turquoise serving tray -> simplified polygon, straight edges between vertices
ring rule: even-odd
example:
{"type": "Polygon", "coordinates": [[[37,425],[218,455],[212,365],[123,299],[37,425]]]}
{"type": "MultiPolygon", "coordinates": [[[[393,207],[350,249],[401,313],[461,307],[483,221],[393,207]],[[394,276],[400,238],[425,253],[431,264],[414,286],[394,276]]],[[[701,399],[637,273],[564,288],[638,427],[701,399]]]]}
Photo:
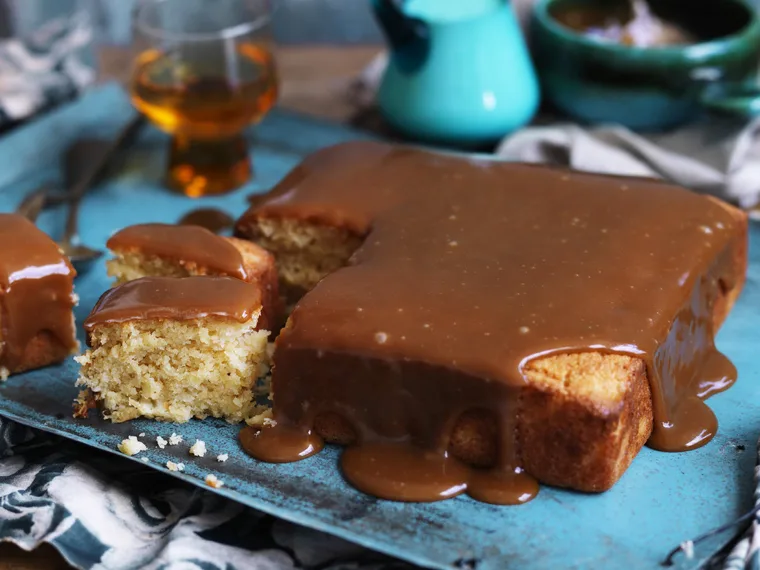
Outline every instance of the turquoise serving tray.
{"type": "MultiPolygon", "coordinates": [[[[149,457],[148,465],[199,486],[210,472],[226,483],[216,493],[277,516],[333,534],[426,567],[489,570],[536,568],[656,568],[671,548],[715,526],[729,522],[752,506],[754,451],[760,428],[760,334],[760,227],[751,228],[751,265],[746,289],[719,336],[718,345],[736,364],[740,374],[737,386],[709,400],[720,421],[720,432],[709,445],[690,453],[670,454],[644,449],[612,491],[599,495],[587,495],[544,487],[535,501],[520,507],[498,507],[476,502],[464,496],[434,504],[406,504],[383,501],[362,494],[345,485],[337,469],[338,449],[332,448],[298,464],[272,465],[257,462],[241,452],[235,439],[239,428],[220,421],[195,421],[182,425],[137,421],[114,425],[98,419],[74,420],[71,415],[77,367],[73,361],[13,377],[0,386],[0,415],[114,453],[121,439],[144,432],[149,449],[132,460],[149,457]],[[167,438],[173,431],[183,436],[186,443],[161,450],[153,443],[157,434],[167,438]],[[197,439],[205,440],[209,452],[204,459],[190,457],[187,446],[197,439]],[[171,473],[164,467],[167,460],[185,462],[185,473],[171,473]],[[214,457],[221,453],[229,453],[229,461],[220,464],[214,457]]],[[[236,216],[244,211],[248,194],[269,189],[310,150],[366,135],[342,127],[276,111],[257,128],[251,142],[257,180],[230,196],[194,201],[168,192],[160,186],[167,138],[152,129],[129,151],[120,170],[88,195],[81,211],[83,241],[101,247],[114,231],[134,223],[155,221],[174,222],[184,213],[200,206],[218,207],[236,216]]],[[[113,137],[132,110],[121,88],[110,84],[0,140],[0,211],[12,211],[25,193],[47,180],[60,178],[59,163],[62,150],[78,136],[113,137]]],[[[75,313],[80,323],[109,283],[102,263],[76,283],[81,302],[75,313]]],[[[697,549],[695,558],[676,557],[678,567],[697,568],[731,537],[726,534],[697,549]]],[[[54,236],[61,230],[63,211],[50,211],[41,216],[40,225],[54,236]]]]}

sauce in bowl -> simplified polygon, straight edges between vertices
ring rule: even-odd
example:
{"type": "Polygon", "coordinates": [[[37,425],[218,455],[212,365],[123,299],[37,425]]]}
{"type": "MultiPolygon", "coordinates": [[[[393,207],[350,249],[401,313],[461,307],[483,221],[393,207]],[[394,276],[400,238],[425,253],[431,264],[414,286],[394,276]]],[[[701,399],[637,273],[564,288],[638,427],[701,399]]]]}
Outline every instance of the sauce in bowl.
{"type": "Polygon", "coordinates": [[[698,44],[699,39],[679,25],[662,19],[652,12],[645,0],[630,0],[630,6],[621,5],[609,7],[593,6],[577,6],[566,8],[554,14],[555,19],[565,26],[595,39],[635,47],[659,47],[698,44]]]}

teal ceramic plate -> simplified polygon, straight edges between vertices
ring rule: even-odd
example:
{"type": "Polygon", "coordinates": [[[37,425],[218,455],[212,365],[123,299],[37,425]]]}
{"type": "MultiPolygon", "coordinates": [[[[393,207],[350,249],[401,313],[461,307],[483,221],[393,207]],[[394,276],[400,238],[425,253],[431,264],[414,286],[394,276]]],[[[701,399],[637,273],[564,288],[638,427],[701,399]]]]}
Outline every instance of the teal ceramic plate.
{"type": "MultiPolygon", "coordinates": [[[[149,457],[149,465],[164,472],[167,459],[186,463],[186,472],[171,474],[203,487],[206,474],[213,473],[226,484],[217,493],[288,520],[322,530],[427,567],[496,570],[512,568],[654,568],[675,544],[732,519],[752,505],[754,451],[760,425],[760,366],[757,361],[760,314],[760,228],[752,228],[751,270],[746,290],[718,338],[719,347],[736,363],[741,375],[737,386],[709,401],[720,421],[720,432],[708,446],[685,454],[666,454],[644,449],[618,484],[604,495],[586,495],[543,487],[537,499],[521,507],[494,507],[462,497],[434,504],[403,504],[376,500],[347,487],[337,471],[338,450],[331,448],[305,461],[289,465],[261,464],[241,453],[236,442],[237,427],[218,421],[191,422],[182,426],[143,421],[114,425],[95,418],[75,420],[70,416],[77,368],[73,362],[16,376],[0,386],[0,415],[113,453],[122,438],[144,432],[150,449],[134,459],[149,457]],[[184,436],[185,444],[160,450],[153,443],[157,435],[168,437],[173,431],[184,436]],[[202,460],[188,455],[188,444],[202,438],[210,451],[202,460]],[[230,454],[225,464],[215,461],[219,453],[230,454]]],[[[344,128],[276,111],[257,130],[253,141],[256,182],[228,197],[194,201],[166,192],[160,185],[166,138],[151,130],[127,156],[121,170],[89,195],[82,209],[84,242],[101,247],[112,232],[131,223],[154,221],[172,222],[196,207],[218,207],[236,215],[245,210],[247,194],[271,187],[310,150],[363,135],[344,128]]],[[[108,86],[92,92],[78,102],[45,117],[0,140],[0,211],[12,210],[27,190],[59,174],[57,166],[62,149],[77,135],[113,136],[131,111],[127,99],[116,86],[108,86]]],[[[102,263],[76,283],[81,302],[75,314],[80,323],[108,283],[102,263]]],[[[723,544],[720,539],[698,549],[695,560],[678,559],[683,566],[693,568],[723,544]]],[[[53,235],[61,229],[63,212],[47,212],[39,223],[53,235]]]]}

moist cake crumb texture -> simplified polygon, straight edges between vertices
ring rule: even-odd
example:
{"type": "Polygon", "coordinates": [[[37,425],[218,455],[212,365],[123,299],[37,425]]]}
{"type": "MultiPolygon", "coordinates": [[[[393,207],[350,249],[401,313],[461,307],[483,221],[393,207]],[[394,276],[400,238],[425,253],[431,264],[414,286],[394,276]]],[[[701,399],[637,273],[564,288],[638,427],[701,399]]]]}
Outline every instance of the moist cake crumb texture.
{"type": "Polygon", "coordinates": [[[185,423],[191,418],[220,417],[232,422],[244,421],[257,409],[252,394],[252,386],[259,374],[259,363],[266,345],[267,331],[257,331],[253,325],[222,321],[190,321],[182,322],[160,321],[143,321],[99,327],[92,335],[92,349],[76,359],[82,368],[76,385],[89,387],[103,405],[105,414],[116,423],[142,417],[185,423]]]}
{"type": "Polygon", "coordinates": [[[128,456],[133,456],[143,451],[147,450],[147,446],[142,442],[138,440],[136,436],[130,436],[121,442],[118,447],[119,451],[128,456]]]}
{"type": "Polygon", "coordinates": [[[218,489],[224,486],[224,481],[220,480],[213,474],[208,474],[205,479],[205,483],[209,486],[213,488],[218,489]]]}
{"type": "Polygon", "coordinates": [[[167,461],[166,466],[169,470],[175,472],[179,472],[184,471],[185,467],[184,463],[176,463],[171,461],[167,461]]]}
{"type": "Polygon", "coordinates": [[[219,417],[231,422],[241,422],[255,414],[257,409],[252,390],[265,361],[268,331],[257,330],[256,322],[260,309],[256,286],[226,277],[192,277],[182,279],[166,278],[145,278],[127,283],[106,293],[86,322],[90,349],[76,360],[82,366],[77,384],[89,388],[102,405],[105,416],[116,422],[142,417],[183,423],[191,418],[219,417]],[[219,299],[209,298],[219,294],[219,299]]]}
{"type": "Polygon", "coordinates": [[[207,451],[206,446],[204,441],[200,440],[196,440],[194,444],[190,447],[189,452],[192,455],[199,457],[204,457],[207,451]]]}

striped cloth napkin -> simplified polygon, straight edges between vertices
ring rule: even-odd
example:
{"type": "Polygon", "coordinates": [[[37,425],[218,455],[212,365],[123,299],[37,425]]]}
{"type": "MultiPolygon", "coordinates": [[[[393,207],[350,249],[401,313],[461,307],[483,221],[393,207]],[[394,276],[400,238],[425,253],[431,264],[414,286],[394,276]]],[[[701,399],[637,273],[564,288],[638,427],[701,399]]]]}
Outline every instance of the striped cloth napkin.
{"type": "Polygon", "coordinates": [[[81,90],[94,81],[96,75],[94,67],[86,61],[92,54],[91,49],[94,33],[90,15],[80,12],[73,15],[52,20],[22,38],[11,38],[0,40],[0,129],[4,129],[63,102],[74,98],[81,90]]]}
{"type": "Polygon", "coordinates": [[[136,463],[34,430],[0,417],[0,542],[9,541],[26,550],[32,550],[44,542],[52,544],[72,567],[84,570],[267,570],[414,570],[412,566],[331,536],[280,520],[209,492],[196,488],[136,463]]]}

